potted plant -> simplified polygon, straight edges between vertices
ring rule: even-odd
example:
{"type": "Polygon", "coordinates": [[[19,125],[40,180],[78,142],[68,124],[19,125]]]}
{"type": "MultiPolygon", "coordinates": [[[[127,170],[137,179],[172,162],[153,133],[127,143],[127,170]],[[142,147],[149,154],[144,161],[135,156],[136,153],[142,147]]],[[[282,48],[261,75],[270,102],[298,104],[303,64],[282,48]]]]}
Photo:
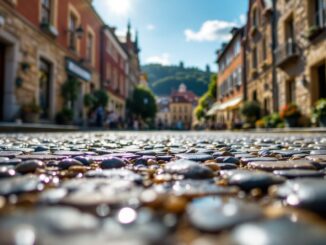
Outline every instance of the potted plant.
{"type": "Polygon", "coordinates": [[[277,128],[279,124],[281,124],[283,121],[279,114],[277,113],[273,113],[273,114],[266,116],[263,118],[266,128],[277,128]]]}
{"type": "Polygon", "coordinates": [[[280,113],[280,117],[284,120],[287,127],[296,127],[298,126],[298,122],[300,118],[300,112],[297,105],[293,104],[288,104],[290,105],[285,105],[282,109],[280,113]]]}
{"type": "Polygon", "coordinates": [[[312,114],[312,121],[315,123],[320,123],[318,124],[322,127],[326,127],[326,99],[321,99],[317,101],[313,109],[312,114]]]}
{"type": "Polygon", "coordinates": [[[35,99],[31,102],[31,103],[23,105],[21,109],[22,117],[24,122],[29,123],[37,123],[39,120],[39,118],[41,110],[40,106],[36,104],[35,99]]]}
{"type": "Polygon", "coordinates": [[[254,127],[256,122],[260,115],[260,106],[258,102],[252,101],[250,101],[245,103],[241,109],[241,113],[245,120],[245,123],[251,125],[251,127],[254,127]]]}
{"type": "Polygon", "coordinates": [[[66,125],[71,125],[73,120],[73,111],[70,109],[66,107],[64,107],[61,111],[57,113],[56,118],[56,122],[57,124],[66,125]]]}
{"type": "Polygon", "coordinates": [[[312,26],[308,29],[307,34],[307,38],[311,41],[321,33],[322,29],[320,27],[313,25],[315,26],[312,26]]]}

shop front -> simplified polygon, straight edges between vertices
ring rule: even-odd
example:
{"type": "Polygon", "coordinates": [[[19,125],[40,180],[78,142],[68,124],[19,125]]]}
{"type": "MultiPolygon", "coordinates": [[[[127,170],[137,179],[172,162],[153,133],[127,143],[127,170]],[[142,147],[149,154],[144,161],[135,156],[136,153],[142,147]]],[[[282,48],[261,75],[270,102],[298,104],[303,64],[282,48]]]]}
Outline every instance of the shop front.
{"type": "Polygon", "coordinates": [[[77,86],[76,87],[77,91],[72,91],[77,95],[74,101],[68,102],[68,106],[73,110],[73,119],[76,124],[81,125],[85,124],[86,113],[84,105],[84,95],[89,92],[90,88],[90,84],[92,80],[92,75],[91,71],[86,68],[76,61],[70,58],[66,57],[66,61],[67,81],[72,82],[76,82],[77,86]]]}

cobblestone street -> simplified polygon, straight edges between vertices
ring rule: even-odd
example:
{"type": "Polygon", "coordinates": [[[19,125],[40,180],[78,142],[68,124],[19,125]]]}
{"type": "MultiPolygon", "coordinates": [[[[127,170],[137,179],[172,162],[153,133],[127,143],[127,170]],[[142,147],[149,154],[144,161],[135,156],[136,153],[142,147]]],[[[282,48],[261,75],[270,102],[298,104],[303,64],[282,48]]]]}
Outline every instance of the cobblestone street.
{"type": "Polygon", "coordinates": [[[326,134],[285,134],[207,133],[154,132],[142,133],[111,133],[92,133],[38,134],[1,135],[0,140],[0,244],[206,244],[326,244],[326,184],[325,180],[326,158],[326,134]]]}

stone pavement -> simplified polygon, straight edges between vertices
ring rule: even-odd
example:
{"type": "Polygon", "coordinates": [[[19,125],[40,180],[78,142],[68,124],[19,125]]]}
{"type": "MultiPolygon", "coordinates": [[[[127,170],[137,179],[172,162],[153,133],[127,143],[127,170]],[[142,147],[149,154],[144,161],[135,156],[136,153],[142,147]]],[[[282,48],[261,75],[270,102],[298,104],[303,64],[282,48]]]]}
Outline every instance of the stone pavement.
{"type": "Polygon", "coordinates": [[[326,244],[326,134],[271,134],[227,133],[141,132],[107,133],[91,133],[22,134],[0,135],[0,244],[218,244],[326,244]]]}

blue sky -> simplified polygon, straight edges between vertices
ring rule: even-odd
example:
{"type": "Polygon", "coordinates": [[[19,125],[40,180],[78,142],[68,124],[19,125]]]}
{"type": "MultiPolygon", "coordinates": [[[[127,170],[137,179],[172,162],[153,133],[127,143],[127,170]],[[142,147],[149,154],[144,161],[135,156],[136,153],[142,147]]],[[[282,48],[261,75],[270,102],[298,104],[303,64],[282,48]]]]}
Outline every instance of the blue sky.
{"type": "Polygon", "coordinates": [[[212,70],[217,70],[215,62],[216,56],[215,52],[221,45],[221,43],[229,39],[229,31],[232,26],[239,26],[244,23],[248,5],[246,0],[94,0],[93,2],[95,7],[104,20],[110,25],[118,27],[117,34],[125,33],[128,20],[130,18],[133,31],[138,30],[141,49],[141,64],[149,63],[176,64],[183,60],[186,66],[197,66],[201,68],[205,68],[206,64],[210,65],[212,70]]]}

